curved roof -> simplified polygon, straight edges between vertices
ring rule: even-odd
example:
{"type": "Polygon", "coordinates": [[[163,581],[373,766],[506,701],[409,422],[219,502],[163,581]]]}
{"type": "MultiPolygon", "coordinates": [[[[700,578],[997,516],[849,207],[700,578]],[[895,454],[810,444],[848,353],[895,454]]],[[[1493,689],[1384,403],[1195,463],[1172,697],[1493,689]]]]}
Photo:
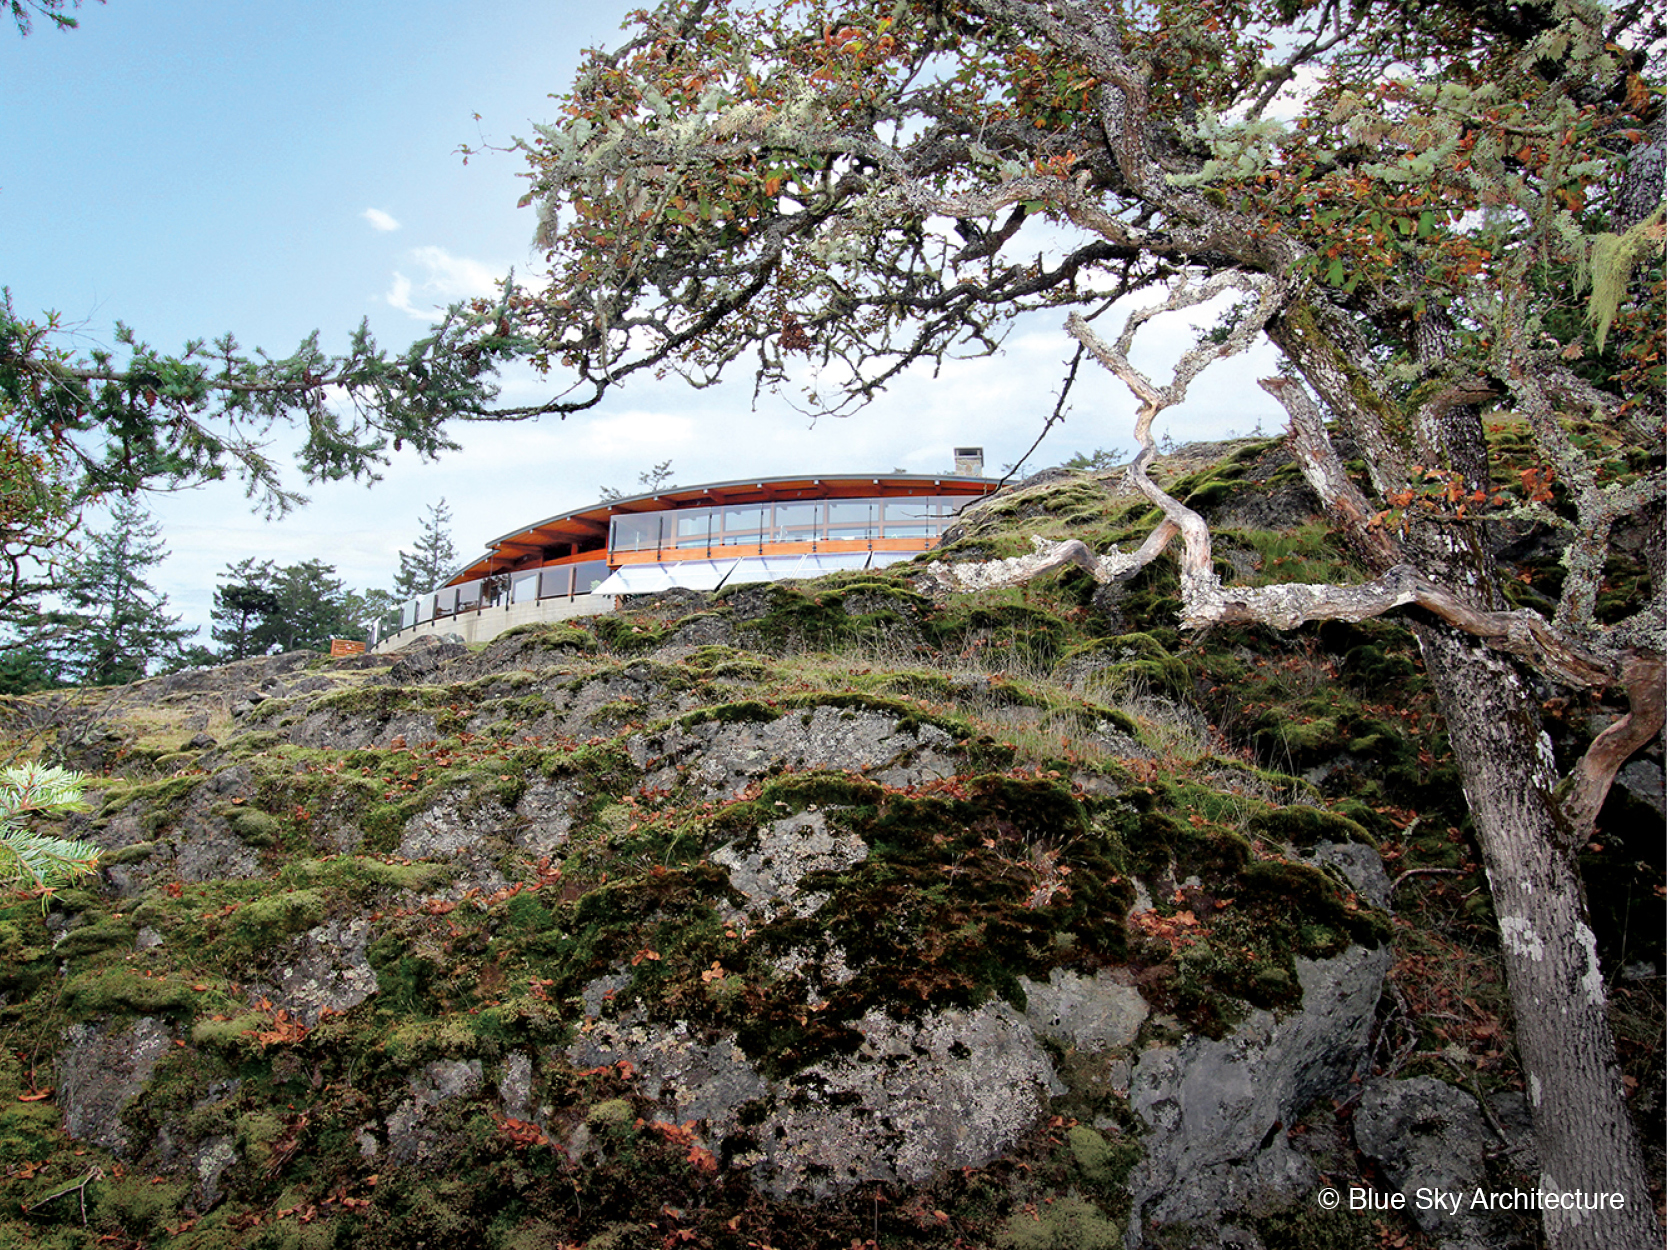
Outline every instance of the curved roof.
{"type": "Polygon", "coordinates": [[[517,559],[555,544],[606,543],[611,519],[616,515],[783,500],[894,497],[946,494],[984,495],[996,490],[997,482],[989,478],[946,474],[892,474],[824,474],[744,479],[673,488],[591,504],[559,514],[509,532],[487,542],[488,551],[452,575],[447,585],[487,575],[497,559],[517,559]]]}

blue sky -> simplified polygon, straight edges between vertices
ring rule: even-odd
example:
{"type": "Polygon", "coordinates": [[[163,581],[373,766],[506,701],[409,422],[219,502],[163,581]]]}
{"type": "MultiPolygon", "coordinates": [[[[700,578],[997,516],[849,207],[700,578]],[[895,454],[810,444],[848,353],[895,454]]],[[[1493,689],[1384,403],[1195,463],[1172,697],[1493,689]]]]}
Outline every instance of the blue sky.
{"type": "MultiPolygon", "coordinates": [[[[466,5],[425,1],[252,5],[176,0],[117,0],[80,9],[81,29],[62,33],[41,22],[26,40],[0,26],[0,275],[21,315],[57,311],[83,347],[110,346],[118,318],[159,349],[230,331],[246,346],[286,353],[315,328],[335,351],[361,318],[392,348],[416,338],[437,306],[490,289],[495,275],[532,269],[533,212],[514,207],[522,189],[516,157],[489,153],[464,164],[456,149],[506,143],[553,116],[583,47],[615,44],[628,3],[494,0],[466,5]]],[[[173,553],[155,580],[190,624],[207,624],[215,573],[245,555],[285,562],[322,557],[355,587],[387,585],[429,502],[446,497],[460,556],[519,525],[595,500],[598,486],[633,487],[638,472],[669,457],[679,484],[788,472],[948,471],[952,445],[982,444],[996,469],[1023,454],[1050,408],[1069,344],[1053,321],[1020,324],[1001,356],[912,377],[859,415],[816,425],[768,396],[754,408],[746,379],[714,391],[646,381],[565,422],[459,429],[463,450],[431,465],[398,455],[380,485],[313,488],[311,505],[272,524],[256,516],[230,483],[151,501],[173,553]]],[[[1252,379],[1271,369],[1265,355],[1206,373],[1170,428],[1179,441],[1281,422],[1252,379]]],[[[1031,463],[1040,468],[1079,450],[1127,445],[1133,402],[1110,378],[1079,384],[1073,414],[1031,463]]],[[[514,377],[505,396],[539,394],[536,378],[514,377]]]]}

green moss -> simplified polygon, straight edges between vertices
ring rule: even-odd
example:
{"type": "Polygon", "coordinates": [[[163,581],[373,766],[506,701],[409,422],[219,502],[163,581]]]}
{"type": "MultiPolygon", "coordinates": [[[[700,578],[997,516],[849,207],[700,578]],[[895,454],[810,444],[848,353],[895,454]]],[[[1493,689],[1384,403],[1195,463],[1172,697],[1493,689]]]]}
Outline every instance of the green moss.
{"type": "Polygon", "coordinates": [[[1067,1196],[1036,1204],[1034,1216],[1025,1212],[1016,1213],[1007,1219],[996,1236],[995,1245],[1003,1250],[1121,1250],[1122,1242],[1121,1224],[1106,1217],[1094,1204],[1080,1197],[1067,1196]]]}
{"type": "Polygon", "coordinates": [[[493,639],[494,643],[516,638],[528,639],[544,650],[567,650],[593,653],[597,648],[597,638],[588,631],[571,623],[557,622],[537,622],[514,627],[499,634],[493,639]]]}
{"type": "Polygon", "coordinates": [[[756,701],[742,701],[698,709],[676,718],[674,723],[685,729],[707,723],[725,724],[740,723],[766,723],[780,718],[781,712],[756,701]]]}
{"type": "Polygon", "coordinates": [[[136,938],[136,927],[128,920],[102,917],[93,923],[80,926],[69,931],[53,949],[54,957],[64,960],[74,960],[115,948],[132,949],[136,938]]]}
{"type": "Polygon", "coordinates": [[[235,1049],[247,1042],[252,1031],[270,1024],[270,1018],[260,1013],[245,1013],[228,1019],[200,1019],[193,1026],[191,1034],[193,1045],[220,1050],[235,1049]]]}
{"type": "Polygon", "coordinates": [[[94,970],[70,977],[64,985],[63,1000],[66,1011],[74,1018],[86,1018],[102,1014],[127,1013],[143,1015],[167,1015],[188,1014],[193,1010],[196,996],[186,982],[172,975],[147,975],[142,971],[125,965],[94,970]]]}
{"type": "Polygon", "coordinates": [[[166,1224],[178,1223],[180,1210],[190,1194],[190,1182],[185,1180],[165,1180],[158,1185],[150,1174],[131,1173],[118,1180],[108,1180],[89,1187],[93,1200],[90,1204],[90,1220],[96,1227],[140,1237],[161,1235],[166,1224]]]}
{"type": "Polygon", "coordinates": [[[1184,697],[1192,692],[1193,682],[1186,665],[1175,657],[1150,633],[1136,632],[1096,640],[1068,651],[1060,662],[1059,668],[1076,667],[1091,664],[1099,666],[1089,680],[1090,688],[1107,688],[1122,693],[1144,693],[1148,691],[1184,697]]]}
{"type": "Polygon", "coordinates": [[[100,855],[100,866],[105,868],[138,863],[147,860],[155,853],[158,845],[154,842],[138,842],[100,855]]]}
{"type": "Polygon", "coordinates": [[[1129,1172],[1140,1157],[1139,1147],[1131,1142],[1123,1142],[1116,1145],[1109,1143],[1101,1133],[1085,1125],[1078,1125],[1067,1130],[1067,1142],[1074,1162],[1086,1181],[1107,1191],[1114,1191],[1123,1185],[1129,1172]]]}
{"type": "Polygon", "coordinates": [[[105,792],[105,800],[97,815],[102,818],[112,816],[135,804],[150,810],[161,808],[176,809],[202,782],[200,775],[168,779],[143,785],[115,785],[105,792]]]}
{"type": "Polygon", "coordinates": [[[315,890],[297,889],[255,899],[241,906],[233,916],[230,928],[231,935],[247,947],[258,949],[271,945],[285,937],[314,927],[322,921],[328,908],[325,897],[315,890]]]}
{"type": "Polygon", "coordinates": [[[635,1121],[635,1112],[630,1101],[615,1098],[594,1104],[586,1113],[586,1123],[594,1128],[601,1129],[628,1125],[635,1121]]]}
{"type": "Polygon", "coordinates": [[[270,847],[278,843],[282,826],[278,820],[266,813],[249,807],[241,807],[229,819],[228,824],[235,835],[247,845],[258,848],[270,847]]]}
{"type": "Polygon", "coordinates": [[[1288,844],[1305,849],[1311,848],[1318,842],[1348,843],[1357,842],[1376,848],[1378,842],[1361,824],[1347,816],[1313,806],[1294,804],[1261,812],[1251,818],[1247,830],[1250,835],[1263,838],[1274,844],[1288,844]]]}

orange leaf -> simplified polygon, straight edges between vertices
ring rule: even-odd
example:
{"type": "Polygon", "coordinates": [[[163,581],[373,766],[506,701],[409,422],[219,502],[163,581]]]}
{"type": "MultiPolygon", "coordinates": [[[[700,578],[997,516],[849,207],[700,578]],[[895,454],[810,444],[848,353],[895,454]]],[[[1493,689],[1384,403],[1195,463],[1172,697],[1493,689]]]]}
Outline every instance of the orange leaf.
{"type": "Polygon", "coordinates": [[[50,1097],[54,1091],[51,1087],[29,1094],[20,1094],[17,1101],[24,1102],[36,1102],[44,1100],[50,1097]]]}

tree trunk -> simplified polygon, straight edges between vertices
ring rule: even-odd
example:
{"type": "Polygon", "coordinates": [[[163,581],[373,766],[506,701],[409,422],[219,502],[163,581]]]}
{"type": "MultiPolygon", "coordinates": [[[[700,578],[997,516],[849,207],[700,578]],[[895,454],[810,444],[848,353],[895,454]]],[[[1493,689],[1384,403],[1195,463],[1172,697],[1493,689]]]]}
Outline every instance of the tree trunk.
{"type": "Polygon", "coordinates": [[[1542,1219],[1553,1250],[1660,1247],[1661,1241],[1635,1132],[1622,1096],[1604,984],[1580,879],[1555,799],[1556,768],[1530,691],[1510,660],[1444,625],[1419,625],[1417,635],[1458,756],[1498,918],[1521,1058],[1526,1075],[1542,1168],[1541,1189],[1560,1193],[1621,1195],[1623,1210],[1545,1210],[1542,1219]]]}

